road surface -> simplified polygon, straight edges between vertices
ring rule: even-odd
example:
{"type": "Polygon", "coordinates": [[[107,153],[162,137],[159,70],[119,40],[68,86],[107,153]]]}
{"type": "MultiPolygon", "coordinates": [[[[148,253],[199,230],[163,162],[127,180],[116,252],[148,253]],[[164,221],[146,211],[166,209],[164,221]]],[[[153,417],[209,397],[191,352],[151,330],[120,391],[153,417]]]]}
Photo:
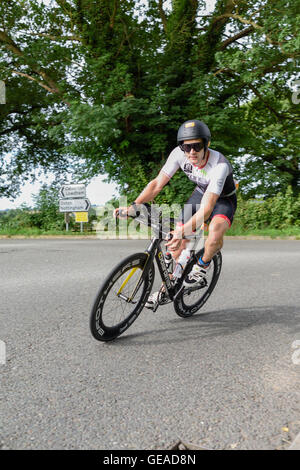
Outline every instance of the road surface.
{"type": "Polygon", "coordinates": [[[171,304],[162,307],[155,313],[145,309],[130,329],[114,342],[102,343],[95,341],[89,332],[89,311],[99,285],[110,269],[122,258],[145,247],[145,241],[89,240],[0,240],[1,278],[0,288],[1,308],[0,340],[6,345],[6,362],[0,366],[1,384],[1,429],[0,444],[3,449],[166,449],[179,440],[214,449],[266,449],[285,448],[300,429],[300,327],[300,291],[299,287],[300,241],[226,240],[223,250],[223,270],[215,291],[200,313],[189,319],[181,319],[175,313],[171,304]]]}

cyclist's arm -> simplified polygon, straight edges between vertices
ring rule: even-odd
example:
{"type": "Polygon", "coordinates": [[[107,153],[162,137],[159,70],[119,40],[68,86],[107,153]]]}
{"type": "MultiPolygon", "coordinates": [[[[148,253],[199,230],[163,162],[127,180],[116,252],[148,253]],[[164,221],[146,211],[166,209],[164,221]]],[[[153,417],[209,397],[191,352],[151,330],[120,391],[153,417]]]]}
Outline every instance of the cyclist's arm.
{"type": "MultiPolygon", "coordinates": [[[[182,152],[181,153],[178,147],[172,151],[163,167],[156,178],[149,182],[149,183],[137,198],[136,197],[135,204],[140,204],[152,201],[169,181],[179,168],[180,166],[178,158],[180,157],[182,152]]],[[[128,211],[132,210],[132,206],[126,208],[121,208],[115,209],[114,214],[116,217],[120,209],[128,211]]]]}
{"type": "Polygon", "coordinates": [[[148,202],[153,200],[159,193],[168,182],[169,182],[170,178],[165,172],[161,170],[157,177],[151,181],[149,183],[142,192],[137,198],[135,202],[136,204],[140,204],[148,202]]]}
{"type": "Polygon", "coordinates": [[[210,192],[206,191],[203,196],[199,210],[194,214],[192,218],[181,227],[179,229],[183,235],[189,235],[198,228],[209,218],[220,195],[210,192]]]}
{"type": "Polygon", "coordinates": [[[154,199],[168,182],[180,167],[180,158],[182,158],[182,153],[177,146],[170,154],[166,162],[162,168],[158,175],[155,179],[151,181],[138,197],[135,202],[139,204],[143,203],[148,202],[154,199]]]}
{"type": "Polygon", "coordinates": [[[180,167],[180,158],[182,158],[182,153],[177,146],[170,154],[166,162],[156,178],[150,182],[138,197],[135,202],[139,204],[148,202],[154,199],[168,182],[180,167]]]}
{"type": "Polygon", "coordinates": [[[200,227],[209,217],[222,191],[227,177],[229,173],[229,168],[226,163],[222,163],[217,165],[211,175],[211,180],[204,194],[202,199],[200,208],[188,222],[184,225],[183,230],[188,234],[200,227]]]}
{"type": "Polygon", "coordinates": [[[201,226],[203,222],[208,219],[220,195],[206,191],[201,201],[200,209],[192,216],[188,222],[181,226],[177,227],[173,233],[173,238],[165,245],[172,251],[178,249],[180,243],[183,237],[186,236],[191,235],[193,231],[194,231],[201,226]]]}

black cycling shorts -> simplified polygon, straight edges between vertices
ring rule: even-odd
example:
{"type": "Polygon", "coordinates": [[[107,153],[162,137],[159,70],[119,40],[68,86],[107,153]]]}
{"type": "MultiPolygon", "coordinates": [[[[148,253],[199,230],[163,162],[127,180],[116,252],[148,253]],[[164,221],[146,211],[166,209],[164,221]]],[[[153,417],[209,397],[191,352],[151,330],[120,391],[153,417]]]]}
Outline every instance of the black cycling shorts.
{"type": "MultiPolygon", "coordinates": [[[[228,223],[230,228],[233,221],[234,215],[237,205],[237,200],[236,193],[232,195],[227,197],[219,197],[209,218],[205,222],[211,221],[215,216],[219,216],[225,219],[228,223]]],[[[203,194],[199,191],[196,188],[184,206],[179,217],[178,221],[181,225],[185,223],[199,210],[203,194]]]]}

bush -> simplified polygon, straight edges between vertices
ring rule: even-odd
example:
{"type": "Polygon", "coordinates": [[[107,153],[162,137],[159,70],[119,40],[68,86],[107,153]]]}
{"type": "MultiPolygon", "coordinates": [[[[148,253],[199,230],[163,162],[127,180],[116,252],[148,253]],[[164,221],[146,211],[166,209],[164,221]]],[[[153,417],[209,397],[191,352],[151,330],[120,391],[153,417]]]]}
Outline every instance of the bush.
{"type": "Polygon", "coordinates": [[[238,206],[235,217],[233,226],[241,228],[245,230],[271,228],[278,229],[282,229],[293,226],[300,227],[300,195],[294,197],[292,189],[289,185],[285,194],[279,193],[274,197],[263,200],[252,199],[248,200],[243,200],[240,195],[238,198],[238,206]]]}
{"type": "MultiPolygon", "coordinates": [[[[291,187],[288,187],[285,194],[279,193],[275,196],[267,199],[252,199],[244,200],[238,192],[238,206],[233,225],[232,230],[241,233],[245,231],[271,229],[283,230],[289,228],[300,228],[300,194],[294,195],[291,187]]],[[[30,229],[37,229],[41,231],[56,231],[65,230],[64,214],[58,212],[58,192],[57,188],[44,186],[35,200],[35,208],[32,209],[24,205],[19,209],[0,212],[0,231],[3,233],[8,232],[22,231],[30,229]]],[[[165,204],[173,205],[178,204],[183,206],[194,187],[186,187],[180,178],[174,179],[173,185],[167,185],[166,191],[162,193],[155,199],[155,203],[163,206],[165,204]]],[[[89,215],[89,222],[84,225],[84,231],[89,231],[93,230],[93,223],[102,219],[102,217],[97,216],[94,209],[92,208],[89,215]]],[[[80,230],[80,225],[75,223],[74,217],[71,217],[69,226],[70,230],[80,230]]],[[[115,207],[118,207],[118,201],[111,201],[115,207]]]]}

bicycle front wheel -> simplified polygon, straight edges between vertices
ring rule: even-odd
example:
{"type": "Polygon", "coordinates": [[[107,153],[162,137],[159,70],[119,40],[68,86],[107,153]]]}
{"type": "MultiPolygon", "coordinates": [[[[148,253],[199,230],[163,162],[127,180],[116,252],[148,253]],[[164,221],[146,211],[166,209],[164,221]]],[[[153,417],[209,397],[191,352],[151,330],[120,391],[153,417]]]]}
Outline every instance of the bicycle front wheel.
{"type": "Polygon", "coordinates": [[[90,321],[90,326],[91,332],[95,339],[102,341],[109,341],[114,339],[124,332],[136,319],[142,310],[151,291],[154,279],[154,268],[153,263],[145,276],[143,272],[145,265],[149,255],[145,253],[138,253],[129,256],[117,265],[115,269],[108,276],[100,288],[97,295],[91,312],[90,321]]]}
{"type": "MultiPolygon", "coordinates": [[[[189,317],[199,310],[206,302],[210,296],[214,289],[216,285],[220,275],[222,264],[222,257],[221,252],[218,252],[213,258],[211,262],[213,264],[210,269],[210,273],[207,280],[200,284],[195,287],[185,287],[176,298],[174,301],[174,307],[177,314],[182,317],[189,317]]],[[[201,249],[196,255],[197,260],[203,255],[205,249],[201,249]]],[[[188,276],[189,272],[185,275],[188,276]]]]}

